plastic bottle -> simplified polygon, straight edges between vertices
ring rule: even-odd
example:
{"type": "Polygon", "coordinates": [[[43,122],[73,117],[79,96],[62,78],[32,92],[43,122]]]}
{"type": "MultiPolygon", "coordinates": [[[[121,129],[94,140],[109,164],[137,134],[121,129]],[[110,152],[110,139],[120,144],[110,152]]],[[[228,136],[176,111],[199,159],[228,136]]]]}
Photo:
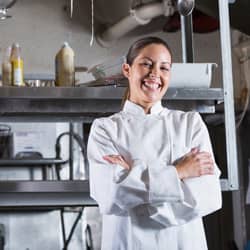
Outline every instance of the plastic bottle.
{"type": "Polygon", "coordinates": [[[2,65],[2,83],[4,86],[8,86],[12,85],[12,68],[10,56],[11,56],[11,46],[8,46],[4,54],[2,65]]]}
{"type": "Polygon", "coordinates": [[[24,86],[23,73],[23,61],[21,57],[21,49],[18,43],[14,43],[12,46],[11,56],[12,72],[12,85],[15,86],[24,86]]]}
{"type": "Polygon", "coordinates": [[[55,60],[55,70],[56,80],[55,82],[56,86],[74,86],[75,82],[75,76],[74,57],[74,52],[67,42],[64,42],[63,46],[62,47],[57,54],[55,60]]]}

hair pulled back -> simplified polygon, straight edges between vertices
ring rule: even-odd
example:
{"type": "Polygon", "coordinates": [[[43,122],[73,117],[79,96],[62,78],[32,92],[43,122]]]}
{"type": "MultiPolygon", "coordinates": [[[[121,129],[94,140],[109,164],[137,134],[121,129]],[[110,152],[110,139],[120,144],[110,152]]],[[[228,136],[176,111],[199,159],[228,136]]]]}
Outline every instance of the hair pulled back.
{"type": "Polygon", "coordinates": [[[169,52],[171,57],[171,62],[172,60],[172,54],[171,50],[169,46],[165,41],[160,38],[156,37],[145,37],[134,42],[129,49],[127,54],[126,57],[126,63],[130,65],[130,66],[133,64],[134,60],[139,54],[142,49],[152,44],[160,44],[164,46],[169,52]]]}
{"type": "MultiPolygon", "coordinates": [[[[144,37],[134,42],[130,47],[126,56],[126,63],[130,65],[130,67],[133,63],[135,59],[139,54],[141,50],[148,46],[152,44],[158,44],[162,45],[169,51],[171,58],[171,64],[172,62],[172,52],[169,46],[165,41],[160,38],[156,37],[144,37]]],[[[129,88],[128,86],[123,96],[122,103],[122,108],[124,105],[125,101],[129,99],[129,88]]]]}

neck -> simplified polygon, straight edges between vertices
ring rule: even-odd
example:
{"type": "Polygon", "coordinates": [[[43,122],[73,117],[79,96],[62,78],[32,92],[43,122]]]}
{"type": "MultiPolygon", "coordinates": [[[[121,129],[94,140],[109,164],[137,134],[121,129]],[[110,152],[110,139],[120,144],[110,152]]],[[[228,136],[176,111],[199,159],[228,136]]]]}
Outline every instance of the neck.
{"type": "Polygon", "coordinates": [[[149,106],[143,106],[143,107],[145,114],[149,114],[152,107],[152,105],[147,105],[149,106]]]}
{"type": "Polygon", "coordinates": [[[133,100],[129,98],[128,100],[140,106],[144,109],[145,114],[149,114],[151,109],[154,104],[155,103],[140,102],[133,101],[133,100]]]}

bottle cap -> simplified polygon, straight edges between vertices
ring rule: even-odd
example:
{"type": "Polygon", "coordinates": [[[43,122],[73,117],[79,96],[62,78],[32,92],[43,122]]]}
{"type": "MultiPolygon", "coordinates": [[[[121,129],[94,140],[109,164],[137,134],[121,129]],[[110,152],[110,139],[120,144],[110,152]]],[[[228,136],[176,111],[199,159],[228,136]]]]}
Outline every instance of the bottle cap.
{"type": "Polygon", "coordinates": [[[19,43],[13,43],[12,47],[18,47],[16,48],[20,47],[19,43]]]}
{"type": "Polygon", "coordinates": [[[63,47],[69,47],[69,43],[65,41],[63,44],[63,47]]]}

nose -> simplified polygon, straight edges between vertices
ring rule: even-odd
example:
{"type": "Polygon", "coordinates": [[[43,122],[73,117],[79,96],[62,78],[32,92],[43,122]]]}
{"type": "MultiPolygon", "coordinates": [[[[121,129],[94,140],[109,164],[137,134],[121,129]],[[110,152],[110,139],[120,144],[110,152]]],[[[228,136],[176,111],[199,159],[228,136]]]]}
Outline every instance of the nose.
{"type": "Polygon", "coordinates": [[[153,78],[154,77],[159,77],[160,75],[160,71],[156,65],[153,65],[151,68],[150,73],[149,71],[149,76],[153,78]]]}

